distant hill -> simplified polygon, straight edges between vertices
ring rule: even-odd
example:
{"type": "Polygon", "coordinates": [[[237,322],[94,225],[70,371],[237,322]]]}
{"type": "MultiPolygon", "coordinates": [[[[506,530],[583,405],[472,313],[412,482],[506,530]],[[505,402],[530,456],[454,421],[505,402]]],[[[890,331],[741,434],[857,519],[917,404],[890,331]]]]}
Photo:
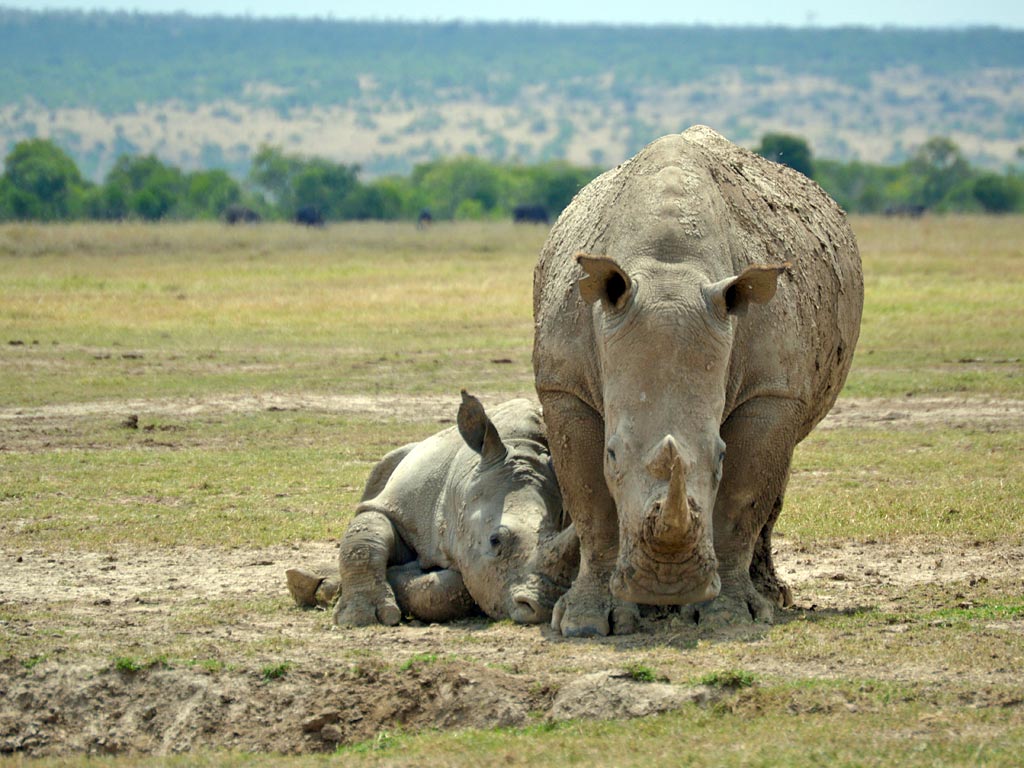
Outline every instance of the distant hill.
{"type": "Polygon", "coordinates": [[[896,163],[932,135],[950,136],[973,163],[1002,170],[1024,144],[1024,32],[987,28],[953,30],[568,26],[533,24],[413,24],[88,13],[0,11],[0,150],[33,135],[53,138],[71,153],[84,173],[98,179],[121,153],[153,153],[186,169],[222,167],[244,175],[252,155],[262,143],[361,165],[366,176],[408,171],[416,162],[468,153],[496,160],[530,162],[561,157],[581,165],[611,166],[652,139],[699,122],[711,125],[738,143],[753,146],[766,131],[784,131],[806,137],[817,157],[896,163]]]}

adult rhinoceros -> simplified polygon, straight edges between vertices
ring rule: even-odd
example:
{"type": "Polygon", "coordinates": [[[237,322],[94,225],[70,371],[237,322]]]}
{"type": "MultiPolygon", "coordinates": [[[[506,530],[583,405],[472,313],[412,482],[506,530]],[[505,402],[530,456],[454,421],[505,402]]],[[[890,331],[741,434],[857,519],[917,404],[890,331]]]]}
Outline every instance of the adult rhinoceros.
{"type": "Polygon", "coordinates": [[[289,588],[298,604],[326,603],[340,590],[333,618],[339,625],[397,624],[404,613],[430,622],[455,619],[478,607],[494,619],[511,618],[518,623],[540,623],[549,620],[555,600],[567,589],[578,563],[577,541],[572,527],[564,529],[560,493],[550,462],[542,419],[537,405],[521,398],[496,406],[489,417],[478,399],[463,392],[456,426],[389,453],[370,474],[362,500],[340,546],[339,565],[331,575],[321,567],[288,571],[289,588]]]}
{"type": "Polygon", "coordinates": [[[793,448],[831,408],[845,380],[859,332],[863,287],[858,248],[842,211],[817,185],[802,175],[735,146],[705,126],[660,139],[584,188],[558,219],[543,249],[534,275],[535,376],[563,501],[580,537],[580,574],[555,607],[552,624],[566,636],[633,632],[638,604],[699,604],[700,620],[739,616],[771,621],[774,606],[792,602],[788,588],[777,579],[771,557],[771,530],[781,510],[793,448]]]}

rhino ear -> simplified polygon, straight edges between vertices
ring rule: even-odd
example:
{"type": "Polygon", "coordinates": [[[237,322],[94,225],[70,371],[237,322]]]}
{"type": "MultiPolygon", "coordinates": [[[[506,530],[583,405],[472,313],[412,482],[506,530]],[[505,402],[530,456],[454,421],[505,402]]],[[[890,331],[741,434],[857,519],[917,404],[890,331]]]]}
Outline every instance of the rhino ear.
{"type": "Polygon", "coordinates": [[[496,428],[487,415],[481,403],[477,398],[462,390],[462,401],[457,418],[457,423],[460,434],[468,446],[481,455],[482,463],[487,464],[503,460],[507,454],[507,450],[496,428]]]}
{"type": "Polygon", "coordinates": [[[633,281],[610,256],[593,256],[583,253],[578,253],[575,258],[585,274],[579,284],[580,295],[588,303],[592,304],[599,300],[608,307],[619,310],[625,307],[633,293],[633,281]]]}
{"type": "Polygon", "coordinates": [[[708,286],[705,291],[708,301],[722,317],[745,315],[750,304],[764,304],[771,300],[777,291],[777,277],[790,267],[790,262],[774,265],[750,265],[740,275],[731,277],[708,286]]]}

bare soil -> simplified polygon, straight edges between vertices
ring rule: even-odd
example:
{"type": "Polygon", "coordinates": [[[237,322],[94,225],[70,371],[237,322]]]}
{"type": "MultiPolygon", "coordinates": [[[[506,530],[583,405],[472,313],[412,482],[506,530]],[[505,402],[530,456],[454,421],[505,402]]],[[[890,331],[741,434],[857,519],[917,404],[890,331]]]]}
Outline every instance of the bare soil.
{"type": "MultiPolygon", "coordinates": [[[[704,672],[741,668],[772,679],[844,678],[942,684],[952,679],[973,697],[970,706],[1024,706],[1024,696],[1007,701],[1004,691],[1020,683],[1019,645],[994,644],[980,653],[967,638],[937,660],[926,637],[920,653],[836,654],[834,650],[788,652],[772,635],[788,624],[881,610],[896,618],[863,627],[865,645],[876,647],[918,630],[912,619],[942,608],[968,607],[993,591],[1024,589],[1024,548],[1003,544],[935,540],[842,542],[810,547],[779,538],[775,557],[782,577],[790,583],[798,605],[780,613],[775,626],[741,625],[711,633],[668,611],[651,612],[637,635],[581,640],[563,640],[546,627],[527,627],[476,619],[441,625],[341,630],[332,626],[328,612],[297,609],[286,594],[284,570],[293,565],[334,559],[337,546],[332,541],[259,549],[122,550],[115,553],[19,551],[0,545],[0,754],[63,755],[70,752],[163,754],[205,747],[289,753],[319,752],[405,730],[514,726],[573,717],[613,718],[639,716],[735,694],[695,684],[704,672]],[[668,679],[641,683],[625,670],[633,663],[643,663],[668,679]],[[213,620],[196,607],[205,604],[240,606],[213,620]],[[152,647],[185,649],[164,658],[146,655],[152,647]],[[39,654],[25,653],[26,640],[38,640],[39,654]]],[[[375,413],[446,416],[451,410],[449,399],[363,398],[306,395],[146,403],[108,403],[0,411],[7,426],[100,413],[255,409],[300,407],[375,413]]],[[[926,424],[1022,427],[1024,402],[909,398],[902,400],[843,400],[822,427],[866,426],[889,428],[926,424]]],[[[1024,634],[1024,619],[992,618],[992,633],[1024,634]]],[[[937,618],[923,630],[941,632],[943,619],[937,618]]]]}

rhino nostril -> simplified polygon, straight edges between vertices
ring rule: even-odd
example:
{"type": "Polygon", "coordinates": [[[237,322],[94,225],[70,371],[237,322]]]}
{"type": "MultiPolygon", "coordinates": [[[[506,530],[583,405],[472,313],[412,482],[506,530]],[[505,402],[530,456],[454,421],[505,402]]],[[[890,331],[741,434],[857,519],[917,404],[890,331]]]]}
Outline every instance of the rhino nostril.
{"type": "Polygon", "coordinates": [[[514,598],[513,620],[519,623],[535,623],[542,620],[540,604],[535,598],[527,596],[521,595],[514,598]]]}

